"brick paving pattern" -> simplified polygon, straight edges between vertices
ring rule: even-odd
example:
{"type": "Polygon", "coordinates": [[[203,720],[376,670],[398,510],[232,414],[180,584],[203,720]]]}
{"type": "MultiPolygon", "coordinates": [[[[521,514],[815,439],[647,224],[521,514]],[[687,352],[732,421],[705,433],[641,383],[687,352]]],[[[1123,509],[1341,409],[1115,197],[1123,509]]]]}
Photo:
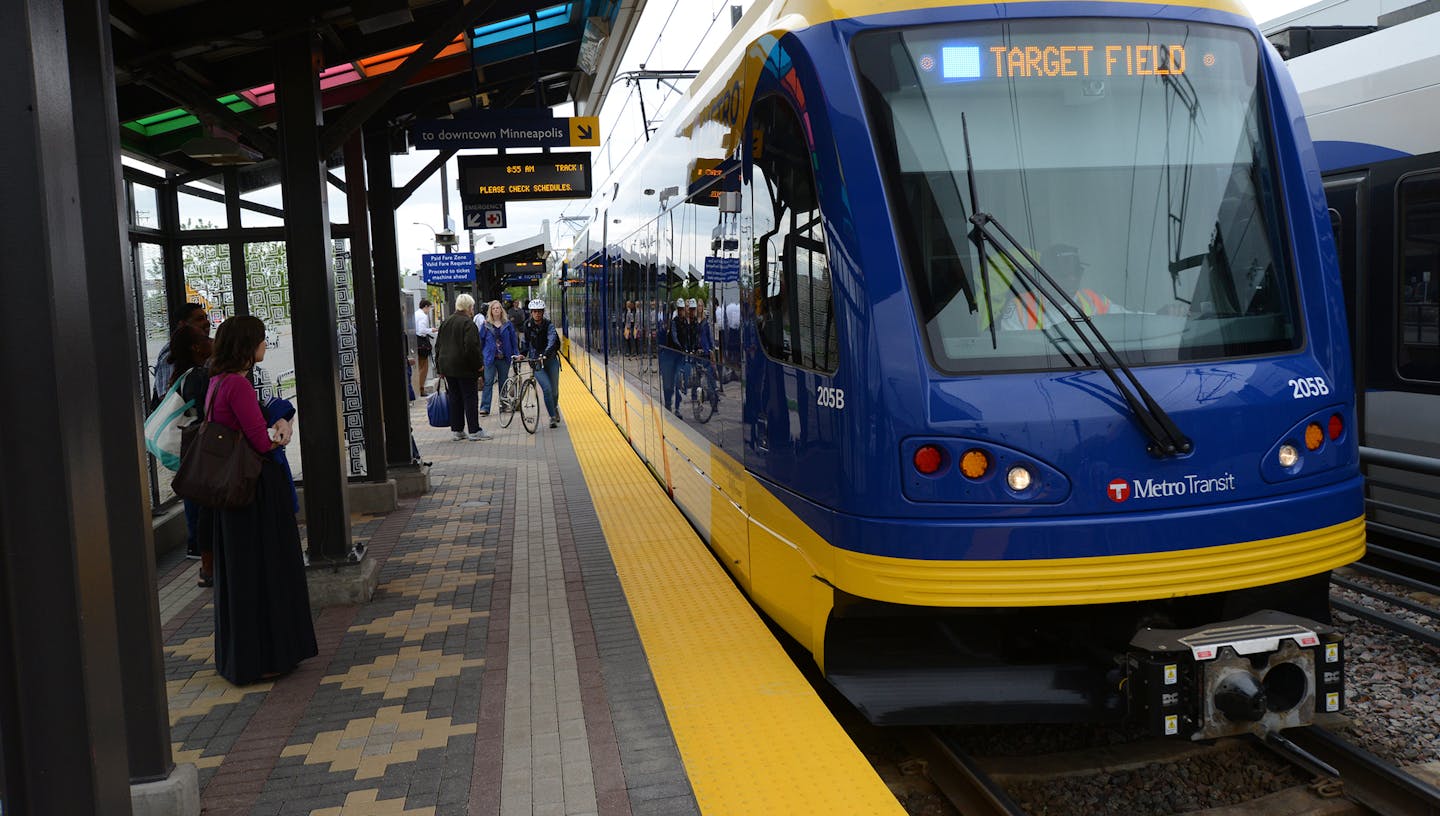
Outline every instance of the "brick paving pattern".
{"type": "Polygon", "coordinates": [[[315,618],[320,654],[276,681],[235,688],[214,673],[211,591],[195,587],[197,565],[172,552],[158,566],[174,759],[198,766],[205,814],[348,816],[367,814],[484,816],[696,813],[695,802],[565,426],[528,435],[517,422],[502,430],[492,415],[485,424],[494,442],[451,442],[448,431],[426,428],[421,401],[411,411],[418,444],[432,465],[432,491],[387,515],[353,517],[353,534],[381,564],[380,587],[370,604],[323,609],[315,618]]]}

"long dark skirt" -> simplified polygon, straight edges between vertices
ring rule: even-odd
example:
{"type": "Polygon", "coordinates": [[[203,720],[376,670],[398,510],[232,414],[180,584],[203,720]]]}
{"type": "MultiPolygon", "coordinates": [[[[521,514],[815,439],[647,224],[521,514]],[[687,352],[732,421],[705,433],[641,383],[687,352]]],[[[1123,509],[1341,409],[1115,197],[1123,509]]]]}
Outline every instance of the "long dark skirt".
{"type": "Polygon", "coordinates": [[[266,456],[253,505],[237,510],[215,510],[213,520],[215,631],[215,660],[218,673],[237,686],[260,681],[264,674],[289,672],[302,660],[315,656],[318,652],[309,605],[307,583],[288,479],[283,467],[266,456]]]}

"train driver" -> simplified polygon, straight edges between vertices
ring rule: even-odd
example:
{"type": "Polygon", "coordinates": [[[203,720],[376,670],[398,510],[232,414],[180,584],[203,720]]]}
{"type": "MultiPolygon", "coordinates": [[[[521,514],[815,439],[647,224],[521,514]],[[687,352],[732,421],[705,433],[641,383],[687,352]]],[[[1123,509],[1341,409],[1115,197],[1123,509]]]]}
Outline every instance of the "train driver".
{"type": "MultiPolygon", "coordinates": [[[[1086,314],[1091,316],[1110,313],[1123,313],[1128,311],[1093,289],[1080,286],[1087,265],[1082,261],[1077,247],[1066,244],[1052,244],[1041,253],[1040,264],[1061,288],[1068,293],[1086,314]]],[[[1047,328],[1051,324],[1064,322],[1059,314],[1052,320],[1047,319],[1047,302],[1038,292],[1026,290],[1009,299],[999,317],[998,327],[1002,330],[1030,330],[1047,328]]]]}

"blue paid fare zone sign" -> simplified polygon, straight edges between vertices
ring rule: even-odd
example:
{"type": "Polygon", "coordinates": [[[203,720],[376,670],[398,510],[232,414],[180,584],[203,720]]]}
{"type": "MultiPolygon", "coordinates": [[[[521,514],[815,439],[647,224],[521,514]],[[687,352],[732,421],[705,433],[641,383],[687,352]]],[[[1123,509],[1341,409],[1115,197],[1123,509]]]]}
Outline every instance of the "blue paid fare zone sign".
{"type": "Polygon", "coordinates": [[[739,278],[740,259],[736,257],[726,257],[706,256],[704,263],[703,277],[705,281],[718,283],[731,282],[737,282],[739,278]]]}
{"type": "Polygon", "coordinates": [[[438,253],[422,255],[422,278],[426,284],[438,284],[473,281],[475,277],[475,267],[474,254],[470,252],[460,252],[458,253],[438,253]]]}

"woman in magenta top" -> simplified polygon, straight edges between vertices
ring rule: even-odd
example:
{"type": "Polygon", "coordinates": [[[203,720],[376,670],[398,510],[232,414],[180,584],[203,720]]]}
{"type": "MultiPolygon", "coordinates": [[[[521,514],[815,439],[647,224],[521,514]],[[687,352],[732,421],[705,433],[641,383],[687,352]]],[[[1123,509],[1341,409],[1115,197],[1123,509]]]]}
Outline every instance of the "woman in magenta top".
{"type": "Polygon", "coordinates": [[[236,686],[269,679],[292,670],[298,662],[318,653],[309,606],[307,581],[287,470],[270,453],[288,443],[294,430],[284,418],[268,426],[249,374],[256,362],[263,361],[267,347],[264,322],[252,316],[236,316],[222,323],[215,338],[207,405],[210,420],[242,433],[249,444],[262,455],[262,468],[253,503],[242,508],[213,510],[212,533],[215,591],[215,658],[217,672],[236,686]]]}

